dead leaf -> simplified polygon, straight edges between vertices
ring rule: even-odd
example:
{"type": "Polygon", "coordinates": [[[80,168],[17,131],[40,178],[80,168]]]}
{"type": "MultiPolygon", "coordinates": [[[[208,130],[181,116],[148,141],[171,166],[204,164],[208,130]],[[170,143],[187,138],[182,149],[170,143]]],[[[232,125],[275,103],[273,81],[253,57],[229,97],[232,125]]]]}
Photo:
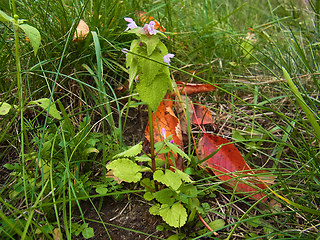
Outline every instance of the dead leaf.
{"type": "Polygon", "coordinates": [[[89,27],[84,20],[81,19],[79,22],[79,23],[74,34],[73,39],[74,42],[78,41],[79,42],[85,39],[88,34],[90,30],[89,31],[89,27]]]}
{"type": "MultiPolygon", "coordinates": [[[[255,200],[263,198],[266,195],[258,190],[256,188],[265,189],[266,185],[262,181],[256,174],[247,164],[236,147],[227,140],[221,137],[205,133],[199,142],[198,146],[199,154],[199,158],[204,158],[216,151],[222,145],[223,145],[217,153],[203,163],[203,166],[209,167],[212,172],[221,180],[225,182],[232,187],[236,187],[236,192],[245,192],[254,194],[250,198],[255,200]]],[[[266,199],[262,200],[266,202],[266,199]]]]}
{"type": "Polygon", "coordinates": [[[194,114],[192,120],[193,118],[193,124],[201,124],[199,125],[208,124],[213,124],[213,118],[210,112],[205,106],[198,104],[194,104],[194,114]]]}
{"type": "MultiPolygon", "coordinates": [[[[179,81],[177,81],[178,89],[181,95],[185,95],[189,96],[195,94],[208,92],[213,91],[216,87],[210,84],[201,84],[187,83],[179,81]]],[[[175,94],[174,92],[173,94],[175,94]]]]}
{"type": "Polygon", "coordinates": [[[55,228],[53,231],[53,239],[56,240],[60,240],[61,238],[59,228],[55,228]]]}

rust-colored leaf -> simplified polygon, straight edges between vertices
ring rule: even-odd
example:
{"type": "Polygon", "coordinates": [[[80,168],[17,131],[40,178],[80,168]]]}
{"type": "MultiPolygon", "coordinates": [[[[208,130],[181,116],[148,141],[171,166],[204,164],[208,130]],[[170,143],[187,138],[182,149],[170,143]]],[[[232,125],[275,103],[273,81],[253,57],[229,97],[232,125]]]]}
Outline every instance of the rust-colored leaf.
{"type": "Polygon", "coordinates": [[[82,20],[80,20],[73,37],[73,41],[75,42],[79,41],[79,42],[85,39],[88,34],[90,30],[89,31],[89,27],[84,20],[80,19],[82,20]]]}
{"type": "Polygon", "coordinates": [[[199,104],[195,104],[194,107],[194,114],[192,120],[193,118],[193,124],[201,124],[199,125],[208,124],[213,124],[213,118],[209,110],[204,106],[199,104]]]}
{"type": "Polygon", "coordinates": [[[236,187],[236,192],[245,192],[253,194],[251,198],[256,200],[262,198],[266,194],[259,192],[258,188],[265,189],[266,187],[265,183],[264,183],[254,175],[256,174],[247,164],[236,147],[227,140],[221,137],[208,134],[205,133],[201,140],[199,142],[199,146],[198,146],[200,158],[204,158],[216,151],[220,145],[223,145],[217,153],[203,163],[203,165],[209,167],[214,174],[221,180],[225,182],[232,187],[236,187]]]}
{"type": "Polygon", "coordinates": [[[195,94],[208,92],[213,91],[216,87],[210,84],[201,84],[187,83],[179,81],[177,81],[178,89],[181,95],[185,95],[185,94],[189,96],[195,94]]]}
{"type": "MultiPolygon", "coordinates": [[[[180,122],[173,111],[173,103],[171,99],[170,99],[167,94],[160,104],[155,114],[153,114],[154,136],[154,143],[158,142],[163,141],[162,129],[165,129],[166,133],[166,137],[172,135],[172,138],[175,144],[182,147],[183,146],[181,130],[180,126],[180,122]]],[[[183,169],[183,163],[182,159],[177,157],[177,155],[173,153],[175,160],[175,164],[178,169],[183,169]]],[[[150,142],[150,128],[149,122],[145,130],[145,135],[146,139],[150,142]]],[[[158,155],[158,157],[165,160],[165,156],[158,155]]],[[[172,162],[169,162],[170,165],[173,165],[172,162]]]]}

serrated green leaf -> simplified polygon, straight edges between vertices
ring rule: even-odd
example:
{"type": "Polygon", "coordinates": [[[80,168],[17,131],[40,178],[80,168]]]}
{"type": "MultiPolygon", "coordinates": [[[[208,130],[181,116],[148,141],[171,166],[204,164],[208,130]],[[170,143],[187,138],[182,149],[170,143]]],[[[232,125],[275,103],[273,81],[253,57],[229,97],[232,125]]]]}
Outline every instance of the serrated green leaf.
{"type": "Polygon", "coordinates": [[[147,189],[147,190],[151,190],[155,189],[155,187],[154,180],[150,180],[149,178],[143,178],[140,182],[141,186],[147,189]]]}
{"type": "Polygon", "coordinates": [[[135,57],[135,55],[133,53],[137,53],[138,53],[139,41],[137,40],[133,40],[130,46],[130,50],[132,53],[127,53],[126,58],[126,66],[127,68],[132,66],[132,62],[135,57]]]}
{"type": "Polygon", "coordinates": [[[41,40],[41,36],[39,31],[34,27],[27,24],[22,24],[18,25],[24,32],[29,39],[33,48],[34,52],[35,56],[36,55],[40,45],[41,40]]]}
{"type": "Polygon", "coordinates": [[[176,201],[176,198],[177,194],[175,192],[168,188],[166,188],[154,193],[156,200],[162,204],[166,204],[171,205],[176,201]]]}
{"type": "Polygon", "coordinates": [[[140,152],[141,154],[142,148],[142,142],[141,142],[137,144],[129,148],[129,149],[114,156],[113,159],[115,159],[121,157],[134,157],[138,155],[140,152]]]}
{"type": "Polygon", "coordinates": [[[170,79],[167,75],[163,74],[159,74],[161,75],[157,75],[151,83],[149,86],[146,82],[141,82],[138,84],[136,89],[140,96],[142,101],[149,105],[154,112],[156,111],[159,105],[166,93],[170,87],[170,83],[171,85],[170,79]]]}
{"type": "Polygon", "coordinates": [[[175,173],[170,170],[166,169],[164,174],[162,170],[159,170],[155,171],[153,176],[155,180],[164,184],[169,187],[170,187],[174,190],[176,190],[180,187],[182,183],[181,179],[178,174],[175,173]]]}
{"type": "Polygon", "coordinates": [[[153,215],[159,215],[160,214],[159,209],[160,211],[160,205],[158,204],[156,204],[152,206],[149,208],[149,213],[153,215]]]}
{"type": "Polygon", "coordinates": [[[191,160],[187,154],[183,151],[176,145],[169,142],[170,141],[166,141],[167,140],[166,138],[165,140],[166,145],[175,153],[178,154],[183,157],[189,161],[191,161],[191,160]]]}
{"type": "Polygon", "coordinates": [[[141,35],[140,38],[141,41],[146,44],[147,48],[147,53],[149,57],[154,51],[160,41],[158,36],[156,35],[150,36],[152,37],[145,35],[141,35]]]}
{"type": "Polygon", "coordinates": [[[87,227],[89,228],[85,228],[82,232],[83,237],[86,239],[91,238],[95,236],[94,231],[92,227],[87,227]]]}
{"type": "Polygon", "coordinates": [[[160,51],[162,56],[164,56],[168,54],[168,50],[165,44],[164,44],[160,41],[159,40],[157,47],[160,51]]]}
{"type": "Polygon", "coordinates": [[[12,107],[11,105],[5,102],[0,102],[0,115],[4,115],[8,114],[10,110],[12,107]]]}
{"type": "MultiPolygon", "coordinates": [[[[44,98],[33,101],[30,101],[28,105],[35,104],[39,106],[45,110],[47,111],[49,106],[50,100],[47,98],[44,98]]],[[[50,115],[55,118],[59,120],[62,119],[54,103],[52,102],[51,101],[49,112],[50,115]]]]}
{"type": "Polygon", "coordinates": [[[5,22],[9,21],[13,22],[14,19],[8,15],[4,12],[0,10],[0,21],[5,22]]]}
{"type": "Polygon", "coordinates": [[[212,228],[213,232],[214,231],[219,229],[223,227],[224,225],[225,227],[225,221],[222,219],[217,219],[207,224],[212,228]]]}
{"type": "Polygon", "coordinates": [[[165,222],[169,225],[176,228],[181,227],[186,223],[188,215],[187,216],[187,212],[183,205],[180,203],[176,203],[170,207],[169,205],[165,204],[162,205],[159,211],[160,215],[165,222]]]}
{"type": "Polygon", "coordinates": [[[138,165],[130,160],[131,159],[124,158],[112,161],[111,163],[107,165],[108,170],[113,170],[113,174],[120,179],[127,182],[137,182],[141,179],[142,175],[140,172],[142,168],[138,165]]]}
{"type": "Polygon", "coordinates": [[[140,57],[139,60],[139,66],[141,66],[141,73],[139,76],[139,82],[143,82],[144,84],[149,85],[153,82],[156,76],[161,73],[167,67],[157,62],[163,62],[163,57],[159,52],[155,52],[148,58],[144,58],[140,57]]]}
{"type": "Polygon", "coordinates": [[[152,193],[148,191],[149,192],[146,192],[143,196],[146,201],[152,201],[150,200],[154,199],[154,197],[152,193]]]}
{"type": "Polygon", "coordinates": [[[175,174],[176,172],[177,176],[178,174],[181,179],[182,180],[186,182],[192,183],[191,182],[193,181],[191,180],[189,175],[181,171],[182,170],[175,169],[175,174]]]}

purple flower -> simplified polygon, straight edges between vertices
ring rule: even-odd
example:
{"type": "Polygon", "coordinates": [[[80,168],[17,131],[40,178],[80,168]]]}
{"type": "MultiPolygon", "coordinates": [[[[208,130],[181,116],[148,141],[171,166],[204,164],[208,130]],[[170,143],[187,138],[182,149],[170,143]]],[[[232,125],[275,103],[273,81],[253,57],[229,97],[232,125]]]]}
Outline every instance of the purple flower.
{"type": "Polygon", "coordinates": [[[166,132],[165,128],[162,128],[162,135],[165,139],[166,137],[166,132]]]}
{"type": "Polygon", "coordinates": [[[143,28],[144,35],[145,34],[154,35],[158,33],[158,31],[154,29],[155,23],[156,22],[152,21],[148,24],[145,24],[143,28]]]}
{"type": "Polygon", "coordinates": [[[122,52],[126,54],[128,53],[126,52],[130,51],[126,48],[121,49],[122,52]]]}
{"type": "Polygon", "coordinates": [[[138,81],[139,78],[139,75],[137,75],[134,80],[136,83],[139,83],[139,79],[138,81]]]}
{"type": "Polygon", "coordinates": [[[130,30],[128,29],[133,29],[138,27],[132,18],[127,18],[129,17],[124,18],[124,20],[130,23],[128,24],[126,30],[124,31],[130,30]]]}
{"type": "Polygon", "coordinates": [[[163,58],[163,60],[166,64],[167,62],[169,66],[170,64],[171,58],[175,57],[174,56],[174,54],[171,54],[170,53],[166,54],[163,58]]]}
{"type": "Polygon", "coordinates": [[[170,143],[174,143],[174,140],[170,140],[170,143]]]}

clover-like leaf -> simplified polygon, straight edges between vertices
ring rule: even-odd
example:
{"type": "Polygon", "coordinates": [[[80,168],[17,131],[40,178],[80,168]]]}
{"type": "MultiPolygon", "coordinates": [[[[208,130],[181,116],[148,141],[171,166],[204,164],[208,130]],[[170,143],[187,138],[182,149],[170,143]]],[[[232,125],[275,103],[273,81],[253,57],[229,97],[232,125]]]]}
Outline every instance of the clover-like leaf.
{"type": "Polygon", "coordinates": [[[113,161],[107,165],[108,170],[113,170],[113,174],[120,179],[127,182],[137,182],[141,179],[142,175],[140,172],[142,168],[138,165],[130,160],[131,159],[124,158],[123,159],[119,159],[113,161]]]}

